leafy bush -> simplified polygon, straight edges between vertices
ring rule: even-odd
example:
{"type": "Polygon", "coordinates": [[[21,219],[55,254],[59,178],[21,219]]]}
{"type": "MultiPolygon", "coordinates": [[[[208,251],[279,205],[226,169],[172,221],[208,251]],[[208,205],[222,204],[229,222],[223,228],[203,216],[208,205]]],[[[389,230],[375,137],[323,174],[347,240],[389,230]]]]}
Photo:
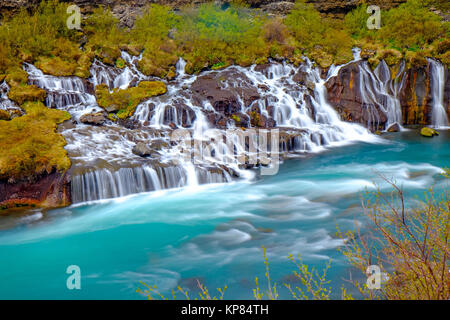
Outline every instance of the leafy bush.
{"type": "Polygon", "coordinates": [[[354,38],[360,38],[368,35],[370,30],[367,27],[367,20],[369,17],[367,10],[368,6],[366,4],[362,4],[352,11],[347,14],[344,19],[346,28],[354,38]]]}
{"type": "Polygon", "coordinates": [[[197,72],[205,68],[220,64],[222,65],[237,64],[246,66],[255,63],[260,58],[264,60],[268,55],[268,49],[262,35],[262,29],[265,19],[236,4],[231,4],[228,8],[224,9],[217,5],[209,3],[201,5],[198,10],[185,10],[182,14],[182,19],[179,25],[176,40],[182,55],[188,62],[187,69],[188,72],[197,72]]]}
{"type": "Polygon", "coordinates": [[[319,12],[314,8],[313,4],[308,3],[304,0],[297,0],[293,9],[287,16],[284,22],[291,31],[302,48],[310,48],[319,42],[326,29],[319,12]]]}
{"type": "Polygon", "coordinates": [[[445,31],[441,22],[441,18],[437,15],[429,11],[422,1],[418,0],[409,0],[404,4],[400,5],[398,8],[394,8],[386,12],[383,16],[382,23],[383,25],[380,31],[380,36],[383,41],[401,48],[421,48],[426,44],[431,44],[434,40],[439,38],[445,31]]]}
{"type": "Polygon", "coordinates": [[[448,300],[450,296],[450,273],[448,268],[450,220],[450,196],[448,192],[449,170],[445,174],[447,184],[442,193],[438,194],[432,188],[425,194],[425,199],[409,207],[405,201],[404,192],[392,180],[384,179],[393,186],[393,191],[389,195],[379,191],[367,194],[364,206],[364,211],[369,220],[370,228],[363,234],[358,228],[356,232],[349,232],[341,237],[346,239],[346,246],[341,250],[353,266],[357,267],[365,276],[367,267],[371,265],[378,265],[385,276],[380,290],[368,290],[366,283],[353,282],[362,295],[370,299],[379,298],[393,300],[448,300]]]}
{"type": "Polygon", "coordinates": [[[353,43],[348,33],[344,28],[343,23],[330,19],[322,18],[319,12],[314,8],[313,4],[308,3],[304,0],[298,0],[293,9],[287,16],[284,22],[292,33],[297,43],[295,46],[301,50],[306,55],[311,57],[320,65],[325,68],[334,63],[339,64],[351,60],[352,56],[351,50],[353,43]]]}

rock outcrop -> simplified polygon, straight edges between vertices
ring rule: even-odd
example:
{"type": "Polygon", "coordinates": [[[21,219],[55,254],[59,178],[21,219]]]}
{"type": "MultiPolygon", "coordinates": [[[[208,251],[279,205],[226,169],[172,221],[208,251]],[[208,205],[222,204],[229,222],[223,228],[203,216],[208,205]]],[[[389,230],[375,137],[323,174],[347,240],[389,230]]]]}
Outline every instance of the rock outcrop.
{"type": "MultiPolygon", "coordinates": [[[[328,100],[338,112],[343,120],[360,123],[373,130],[382,130],[386,129],[387,117],[385,113],[381,111],[378,105],[373,105],[369,106],[365,105],[362,96],[360,83],[361,79],[361,74],[359,66],[364,61],[357,61],[349,64],[341,68],[337,76],[330,78],[326,84],[328,95],[328,100]]],[[[411,67],[404,71],[403,77],[398,78],[403,82],[397,96],[400,104],[402,116],[402,125],[424,125],[431,124],[433,99],[431,89],[431,78],[429,66],[423,67],[411,67]]],[[[446,72],[444,103],[446,107],[448,115],[450,116],[450,110],[449,106],[450,98],[450,73],[446,72]]],[[[377,100],[382,102],[384,98],[381,95],[377,100]]],[[[391,73],[395,72],[397,68],[393,66],[391,73]]]]}
{"type": "Polygon", "coordinates": [[[26,180],[17,182],[13,181],[0,180],[0,208],[10,208],[24,206],[28,206],[51,207],[51,208],[69,205],[71,203],[70,182],[67,174],[61,174],[57,172],[49,173],[36,178],[31,181],[26,180]]]}

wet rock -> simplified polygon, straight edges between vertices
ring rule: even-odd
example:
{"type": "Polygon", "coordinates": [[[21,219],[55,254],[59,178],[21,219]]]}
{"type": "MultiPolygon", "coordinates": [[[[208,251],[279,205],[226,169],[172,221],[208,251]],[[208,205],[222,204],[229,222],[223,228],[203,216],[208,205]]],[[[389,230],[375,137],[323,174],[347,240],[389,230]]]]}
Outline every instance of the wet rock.
{"type": "Polygon", "coordinates": [[[360,75],[359,64],[363,62],[354,62],[345,66],[339,71],[338,75],[328,80],[325,85],[327,89],[329,103],[334,107],[344,121],[359,123],[374,131],[379,130],[384,130],[387,119],[386,115],[380,110],[378,105],[364,105],[362,99],[360,89],[360,75]]]}
{"type": "Polygon", "coordinates": [[[202,100],[206,99],[210,101],[212,106],[220,112],[225,112],[229,114],[237,112],[240,107],[238,97],[240,97],[246,107],[248,106],[254,101],[260,98],[258,90],[254,87],[249,79],[242,73],[238,72],[234,69],[228,69],[198,77],[196,81],[191,85],[191,89],[196,96],[202,100]]]}
{"type": "Polygon", "coordinates": [[[397,123],[396,123],[392,124],[392,125],[388,127],[387,132],[399,132],[400,130],[400,125],[397,123]]]}
{"type": "Polygon", "coordinates": [[[44,174],[38,177],[31,179],[16,181],[12,179],[6,180],[0,180],[0,209],[22,206],[43,207],[57,207],[70,205],[71,201],[70,183],[68,175],[55,172],[48,174],[44,174]]]}
{"type": "Polygon", "coordinates": [[[157,153],[156,151],[155,151],[150,147],[146,144],[141,142],[138,142],[134,148],[133,146],[132,152],[136,155],[143,157],[153,157],[158,154],[157,153]]]}
{"type": "Polygon", "coordinates": [[[169,143],[166,141],[162,139],[155,139],[157,140],[153,140],[150,144],[150,149],[157,150],[161,150],[161,149],[169,147],[169,143]]]}
{"type": "Polygon", "coordinates": [[[80,122],[87,124],[96,125],[102,125],[107,119],[107,114],[104,112],[97,112],[95,113],[91,113],[85,114],[80,117],[80,122]]]}

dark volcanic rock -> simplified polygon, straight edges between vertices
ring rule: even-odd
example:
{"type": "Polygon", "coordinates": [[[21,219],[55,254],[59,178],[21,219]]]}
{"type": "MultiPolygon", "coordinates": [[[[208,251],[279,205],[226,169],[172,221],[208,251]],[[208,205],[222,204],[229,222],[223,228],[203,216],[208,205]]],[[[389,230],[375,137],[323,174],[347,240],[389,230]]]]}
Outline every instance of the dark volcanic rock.
{"type": "Polygon", "coordinates": [[[377,106],[372,107],[377,110],[379,117],[376,122],[370,122],[372,119],[369,114],[367,108],[363,106],[359,85],[360,79],[359,62],[354,62],[342,68],[336,77],[333,77],[325,84],[328,92],[328,100],[333,107],[337,110],[340,115],[342,120],[359,123],[364,125],[374,130],[383,129],[387,119],[383,113],[379,111],[377,106]]]}
{"type": "Polygon", "coordinates": [[[32,206],[53,207],[66,206],[71,203],[70,183],[68,175],[55,172],[50,174],[46,174],[32,180],[12,181],[0,180],[0,208],[6,208],[18,206],[32,206]]]}
{"type": "Polygon", "coordinates": [[[393,124],[387,128],[387,131],[390,132],[398,132],[400,131],[400,127],[398,123],[395,123],[393,124]]]}

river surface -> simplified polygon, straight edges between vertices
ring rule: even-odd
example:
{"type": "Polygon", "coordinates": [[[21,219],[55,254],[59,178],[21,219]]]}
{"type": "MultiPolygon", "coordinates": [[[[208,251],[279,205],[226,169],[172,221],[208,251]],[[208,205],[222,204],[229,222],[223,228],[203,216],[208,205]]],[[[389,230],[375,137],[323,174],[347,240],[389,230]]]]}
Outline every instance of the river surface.
{"type": "Polygon", "coordinates": [[[170,298],[170,291],[179,285],[190,292],[191,298],[195,298],[198,293],[195,279],[199,279],[215,296],[217,287],[229,286],[224,298],[231,299],[252,299],[256,276],[260,279],[261,289],[265,290],[267,284],[263,281],[265,269],[261,246],[266,246],[272,281],[276,282],[281,298],[289,298],[289,293],[282,283],[298,284],[292,274],[296,267],[286,258],[290,254],[302,256],[304,263],[322,269],[327,261],[332,260],[328,277],[334,290],[333,298],[340,298],[339,290],[350,269],[342,255],[337,249],[343,242],[336,237],[336,224],[344,231],[354,228],[354,222],[365,223],[360,203],[365,189],[373,190],[375,182],[384,190],[390,190],[378,174],[393,178],[405,189],[411,205],[432,185],[439,189],[445,188],[445,181],[440,174],[443,167],[450,167],[450,131],[442,131],[439,137],[429,139],[420,137],[416,130],[383,135],[383,142],[376,144],[361,143],[329,149],[319,154],[285,161],[276,176],[264,176],[248,181],[237,181],[225,184],[214,184],[145,193],[109,200],[78,204],[67,208],[0,216],[0,299],[144,299],[136,290],[142,281],[157,287],[170,298]],[[71,265],[78,265],[81,271],[81,290],[68,290],[66,268],[71,265]]]}

